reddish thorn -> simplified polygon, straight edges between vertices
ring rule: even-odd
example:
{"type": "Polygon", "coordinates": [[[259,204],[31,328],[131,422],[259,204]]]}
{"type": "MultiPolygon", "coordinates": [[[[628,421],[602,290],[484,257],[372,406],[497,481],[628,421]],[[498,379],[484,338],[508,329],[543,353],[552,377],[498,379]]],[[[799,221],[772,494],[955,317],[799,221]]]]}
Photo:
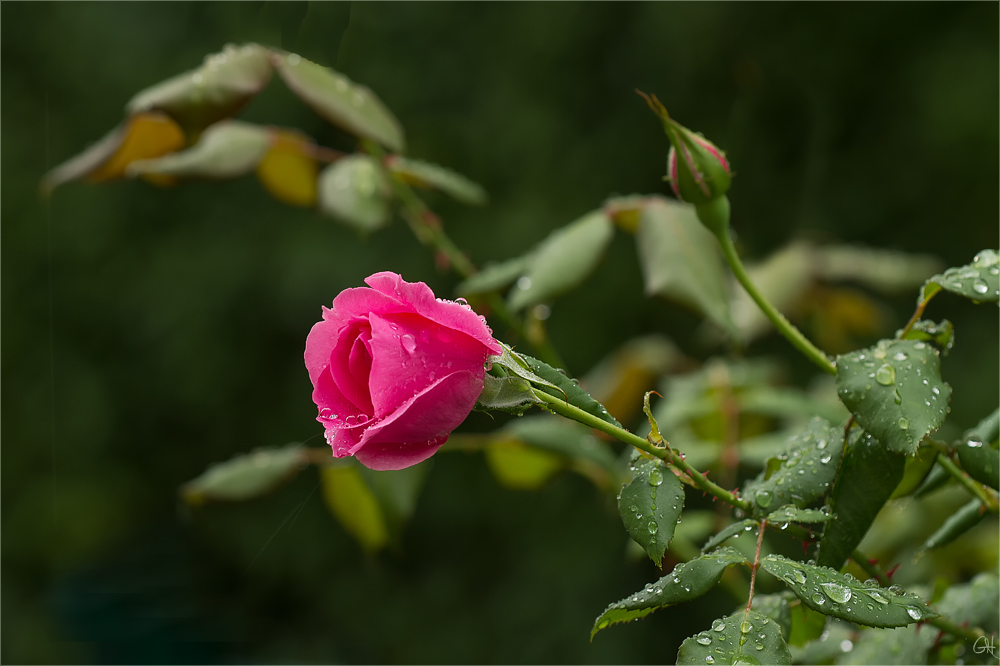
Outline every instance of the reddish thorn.
{"type": "Polygon", "coordinates": [[[701,473],[702,475],[703,476],[707,478],[709,471],[705,470],[707,471],[705,471],[701,473]]]}
{"type": "Polygon", "coordinates": [[[886,578],[890,580],[900,567],[902,563],[898,563],[886,572],[886,578]]]}
{"type": "Polygon", "coordinates": [[[869,562],[870,565],[877,565],[879,561],[877,558],[869,558],[868,562],[869,562]]]}
{"type": "Polygon", "coordinates": [[[425,211],[422,216],[424,223],[431,227],[436,229],[440,229],[441,225],[440,218],[434,213],[430,211],[425,211]]]}
{"type": "Polygon", "coordinates": [[[932,650],[938,648],[945,633],[943,630],[940,630],[932,646],[932,650]]]}
{"type": "Polygon", "coordinates": [[[439,271],[447,271],[450,267],[451,262],[447,254],[441,251],[437,251],[434,258],[435,260],[435,264],[439,271]]]}

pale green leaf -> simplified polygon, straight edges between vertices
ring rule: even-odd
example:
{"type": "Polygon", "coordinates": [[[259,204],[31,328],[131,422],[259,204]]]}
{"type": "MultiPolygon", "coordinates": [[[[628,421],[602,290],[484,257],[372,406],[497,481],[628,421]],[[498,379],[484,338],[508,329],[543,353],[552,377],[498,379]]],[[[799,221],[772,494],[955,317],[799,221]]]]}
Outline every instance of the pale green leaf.
{"type": "Polygon", "coordinates": [[[476,274],[460,283],[456,289],[457,293],[464,296],[469,296],[500,291],[504,289],[527,271],[534,255],[524,255],[511,259],[486,266],[476,274]]]}
{"type": "Polygon", "coordinates": [[[940,528],[927,538],[920,550],[930,550],[947,545],[977,525],[985,516],[985,509],[980,500],[976,498],[971,500],[947,518],[940,528]]]}
{"type": "Polygon", "coordinates": [[[387,159],[386,165],[392,174],[405,182],[418,187],[436,189],[467,205],[484,205],[488,199],[487,193],[481,186],[462,175],[452,170],[432,163],[394,155],[387,159]]]}
{"type": "Polygon", "coordinates": [[[342,74],[294,54],[276,54],[274,61],[279,74],[291,90],[321,117],[335,126],[355,136],[370,139],[393,151],[403,151],[405,141],[402,129],[398,121],[371,90],[350,80],[342,74]]]}
{"type": "Polygon", "coordinates": [[[555,231],[538,246],[534,259],[525,275],[519,280],[508,296],[508,303],[514,311],[548,300],[572,290],[583,282],[596,268],[612,238],[614,226],[604,211],[594,211],[555,231]]]}
{"type": "Polygon", "coordinates": [[[267,493],[294,477],[305,464],[304,450],[298,443],[281,448],[273,449],[259,449],[251,453],[239,455],[225,462],[212,465],[200,476],[182,486],[180,495],[190,504],[196,505],[211,501],[241,501],[251,499],[267,493]]]}
{"type": "Polygon", "coordinates": [[[936,605],[938,611],[945,617],[959,625],[967,624],[973,627],[980,627],[989,632],[996,632],[998,628],[998,615],[1000,607],[1000,580],[995,573],[984,572],[979,574],[970,582],[949,587],[936,605]]]}
{"type": "Polygon", "coordinates": [[[928,278],[943,267],[938,258],[928,255],[916,255],[890,250],[870,248],[861,246],[833,245],[818,248],[818,260],[816,266],[817,276],[824,280],[833,282],[846,281],[856,282],[885,293],[894,294],[920,285],[928,278]]]}
{"type": "Polygon", "coordinates": [[[495,478],[503,485],[509,488],[521,490],[533,490],[541,487],[553,475],[567,464],[563,456],[528,446],[521,442],[513,439],[498,439],[485,448],[486,460],[495,478]]]}
{"type": "Polygon", "coordinates": [[[691,205],[661,198],[650,198],[643,207],[636,235],[636,241],[647,294],[659,296],[693,308],[729,333],[734,333],[735,329],[730,316],[726,280],[717,240],[700,221],[691,205]]]}
{"type": "Polygon", "coordinates": [[[794,664],[814,665],[819,664],[831,664],[836,657],[853,649],[852,637],[857,633],[849,623],[833,620],[825,630],[826,616],[815,612],[800,603],[799,607],[814,618],[818,618],[818,630],[815,630],[815,637],[807,642],[798,646],[790,642],[790,649],[794,664]]]}
{"type": "Polygon", "coordinates": [[[133,177],[152,174],[185,178],[232,178],[247,174],[254,170],[264,157],[271,144],[271,133],[264,127],[236,120],[223,120],[209,127],[202,133],[198,143],[187,149],[157,158],[132,162],[126,169],[126,174],[133,177]]]}
{"type": "Polygon", "coordinates": [[[319,208],[324,212],[362,233],[368,233],[386,225],[390,218],[390,187],[379,164],[372,158],[366,155],[352,155],[341,159],[325,168],[319,176],[319,208]]]}
{"type": "Polygon", "coordinates": [[[246,103],[266,86],[272,76],[271,51],[256,44],[246,44],[242,46],[227,45],[222,52],[206,56],[203,66],[171,78],[136,94],[127,104],[127,113],[132,114],[153,110],[163,111],[175,119],[193,135],[219,120],[236,114],[246,103]]]}
{"type": "Polygon", "coordinates": [[[385,515],[376,497],[359,470],[360,466],[352,461],[345,464],[336,463],[324,466],[320,469],[323,497],[328,508],[345,530],[355,538],[366,551],[373,552],[380,550],[389,543],[389,533],[385,515]]]}
{"type": "Polygon", "coordinates": [[[940,378],[940,352],[925,342],[909,340],[882,340],[874,347],[842,355],[837,360],[837,384],[839,397],[851,411],[861,426],[892,451],[914,455],[922,438],[938,429],[946,416],[952,388],[940,378]]]}
{"type": "Polygon", "coordinates": [[[848,664],[869,665],[873,664],[886,665],[923,664],[927,662],[927,654],[934,641],[935,632],[926,630],[920,631],[914,625],[899,629],[872,629],[861,632],[856,643],[850,649],[835,659],[835,664],[848,664]]]}

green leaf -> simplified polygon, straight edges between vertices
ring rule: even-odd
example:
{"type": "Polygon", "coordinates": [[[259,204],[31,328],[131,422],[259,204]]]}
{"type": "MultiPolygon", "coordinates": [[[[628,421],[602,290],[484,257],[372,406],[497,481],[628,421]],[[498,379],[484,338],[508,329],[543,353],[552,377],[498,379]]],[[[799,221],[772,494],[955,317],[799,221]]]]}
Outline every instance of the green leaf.
{"type": "Polygon", "coordinates": [[[858,423],[892,451],[914,455],[922,438],[936,430],[945,420],[952,388],[940,378],[940,352],[922,341],[903,340],[899,341],[882,340],[874,347],[838,356],[836,381],[840,398],[855,416],[858,423]]]}
{"type": "Polygon", "coordinates": [[[269,82],[272,74],[271,51],[256,44],[246,44],[240,47],[228,44],[222,52],[206,56],[203,66],[174,77],[140,92],[129,101],[126,108],[129,115],[152,110],[160,110],[177,120],[186,130],[195,135],[218,120],[234,115],[269,82]]]}
{"type": "Polygon", "coordinates": [[[921,550],[929,550],[941,547],[950,543],[978,524],[986,515],[981,501],[977,498],[969,501],[947,519],[942,526],[929,537],[922,546],[921,550]]]}
{"type": "Polygon", "coordinates": [[[487,462],[495,478],[503,485],[509,488],[521,490],[537,490],[567,463],[563,456],[528,446],[515,439],[499,439],[486,447],[485,452],[487,462]]]}
{"type": "Polygon", "coordinates": [[[371,90],[351,81],[344,75],[294,54],[275,55],[274,62],[279,74],[291,90],[321,117],[335,126],[355,136],[370,139],[393,151],[402,152],[405,143],[403,131],[398,121],[371,90]]]}
{"type": "Polygon", "coordinates": [[[386,225],[390,218],[390,188],[382,169],[376,160],[366,155],[352,155],[341,159],[325,168],[319,176],[319,209],[362,233],[371,232],[386,225]]]}
{"type": "Polygon", "coordinates": [[[519,355],[537,375],[548,383],[540,387],[540,389],[556,397],[566,400],[570,404],[612,425],[621,428],[621,424],[597,401],[579,386],[576,381],[568,377],[562,372],[536,359],[526,355],[519,355]]]}
{"type": "Polygon", "coordinates": [[[934,632],[925,630],[918,632],[917,627],[911,627],[891,631],[874,629],[863,631],[851,649],[836,659],[836,664],[880,664],[884,665],[895,664],[927,664],[927,654],[934,641],[934,632]]]}
{"type": "MultiPolygon", "coordinates": [[[[933,466],[927,476],[914,492],[913,496],[918,499],[926,496],[952,482],[953,478],[950,473],[939,464],[933,466]]],[[[935,462],[938,457],[935,456],[935,462]]]]}
{"type": "Polygon", "coordinates": [[[926,302],[942,289],[977,302],[1000,302],[1000,253],[991,249],[984,249],[975,256],[972,263],[964,266],[949,268],[942,274],[936,275],[928,280],[922,289],[918,303],[926,302]]]}
{"type": "Polygon", "coordinates": [[[972,627],[982,627],[988,632],[996,632],[998,624],[998,608],[1000,608],[1000,580],[995,573],[984,572],[979,574],[970,582],[949,587],[936,605],[942,615],[959,625],[967,624],[972,627]]]}
{"type": "Polygon", "coordinates": [[[499,410],[519,414],[523,413],[526,406],[539,403],[527,381],[517,376],[497,377],[487,373],[484,378],[484,388],[477,401],[476,408],[483,410],[499,410]]]}
{"type": "Polygon", "coordinates": [[[835,479],[842,452],[844,435],[842,427],[832,425],[823,419],[816,417],[798,434],[789,441],[782,455],[769,461],[768,467],[757,477],[746,484],[743,496],[753,501],[764,516],[773,507],[788,505],[803,507],[825,495],[835,479]]]}
{"type": "Polygon", "coordinates": [[[632,466],[633,476],[618,495],[619,512],[627,531],[634,540],[641,545],[656,565],[661,565],[663,555],[669,545],[682,510],[685,497],[683,486],[674,474],[659,461],[638,457],[632,466]]]}
{"type": "Polygon", "coordinates": [[[937,449],[928,443],[922,441],[915,456],[905,458],[905,465],[901,480],[889,498],[891,500],[906,496],[914,492],[924,482],[937,460],[937,449]]]}
{"type": "Polygon", "coordinates": [[[775,524],[779,524],[792,522],[807,523],[821,523],[829,521],[835,517],[830,513],[822,510],[798,508],[792,505],[788,505],[780,508],[767,516],[767,522],[775,524]]]}
{"type": "Polygon", "coordinates": [[[591,641],[597,632],[611,625],[639,619],[658,609],[695,599],[706,593],[716,585],[726,568],[733,564],[748,564],[746,558],[736,550],[728,547],[675,566],[672,572],[633,595],[611,605],[596,619],[591,632],[591,641]]]}
{"type": "Polygon", "coordinates": [[[928,320],[920,320],[914,323],[910,330],[904,335],[903,339],[929,342],[934,345],[945,355],[950,351],[954,344],[954,328],[951,322],[946,319],[938,323],[928,320]]]}
{"type": "Polygon", "coordinates": [[[741,521],[735,522],[730,524],[721,530],[705,543],[701,549],[703,553],[709,551],[725,542],[727,540],[751,530],[756,526],[759,525],[758,521],[751,519],[746,519],[741,521]]]}
{"type": "Polygon", "coordinates": [[[613,225],[609,217],[602,211],[594,211],[555,231],[539,245],[528,270],[511,291],[508,297],[509,306],[515,311],[553,298],[569,291],[581,284],[596,268],[613,236],[613,225]]]}
{"type": "Polygon", "coordinates": [[[897,595],[889,590],[861,583],[852,577],[829,568],[799,562],[776,555],[768,555],[760,559],[760,564],[763,569],[784,581],[803,603],[816,611],[863,625],[878,627],[897,627],[938,616],[929,608],[917,596],[905,594],[897,595]]]}
{"type": "Polygon", "coordinates": [[[778,624],[764,615],[752,610],[738,612],[727,617],[715,620],[710,631],[703,631],[684,640],[680,646],[676,663],[703,666],[707,664],[738,664],[742,665],[761,664],[791,664],[791,656],[778,624]]]}
{"type": "Polygon", "coordinates": [[[376,496],[366,482],[359,469],[360,465],[353,462],[343,464],[331,464],[320,468],[323,496],[328,508],[345,530],[355,538],[367,552],[377,552],[389,543],[389,533],[385,515],[376,496]]]}
{"type": "MultiPolygon", "coordinates": [[[[821,637],[827,622],[827,618],[824,614],[814,611],[799,600],[790,605],[791,628],[788,643],[793,646],[802,646],[809,642],[821,637]]],[[[802,663],[818,663],[806,661],[802,663]]]]}
{"type": "Polygon", "coordinates": [[[463,296],[468,296],[501,291],[527,271],[534,256],[529,254],[486,266],[476,274],[462,282],[456,288],[457,293],[463,296]]]}
{"type": "Polygon", "coordinates": [[[188,178],[231,178],[244,175],[254,170],[264,157],[271,144],[271,133],[264,127],[236,120],[223,120],[206,129],[196,144],[190,148],[154,159],[140,160],[131,163],[126,170],[126,174],[133,177],[152,174],[188,178]]]}
{"type": "Polygon", "coordinates": [[[996,442],[1000,433],[1000,408],[999,408],[982,420],[977,426],[966,433],[965,436],[968,439],[975,439],[987,443],[996,442]]]}
{"type": "Polygon", "coordinates": [[[801,643],[799,647],[790,642],[790,649],[794,663],[811,665],[833,663],[833,659],[854,648],[851,639],[855,633],[851,625],[841,621],[830,622],[828,629],[824,629],[826,622],[826,616],[815,612],[800,604],[798,607],[818,620],[818,625],[814,626],[815,635],[807,642],[801,643]]]}
{"type": "Polygon", "coordinates": [[[699,221],[693,206],[662,198],[651,198],[643,208],[636,236],[637,247],[645,282],[646,293],[677,301],[698,311],[732,335],[736,331],[729,313],[729,298],[718,243],[712,233],[699,221]]]}
{"type": "Polygon", "coordinates": [[[777,623],[781,631],[783,639],[787,642],[790,636],[791,624],[791,617],[789,601],[792,597],[786,592],[777,594],[755,594],[752,600],[751,609],[756,611],[768,617],[777,623]]]}
{"type": "Polygon", "coordinates": [[[980,439],[978,433],[972,432],[967,434],[956,447],[959,459],[964,470],[974,479],[995,489],[1000,488],[1000,451],[991,447],[987,440],[980,439]]]}
{"type": "Polygon", "coordinates": [[[470,205],[483,205],[487,203],[488,197],[486,192],[481,186],[455,171],[427,162],[394,155],[386,159],[386,166],[393,175],[405,182],[418,187],[438,189],[458,201],[470,205]]]}
{"type": "Polygon", "coordinates": [[[892,294],[918,286],[928,277],[941,269],[941,262],[935,257],[927,255],[915,255],[896,251],[855,246],[835,245],[818,248],[817,276],[824,280],[833,282],[850,281],[862,284],[884,293],[892,294]]]}
{"type": "Polygon", "coordinates": [[[885,449],[873,436],[856,427],[851,433],[839,474],[831,494],[830,508],[838,519],[827,524],[820,542],[817,558],[819,564],[839,569],[867,532],[879,512],[899,484],[904,475],[905,461],[904,455],[885,449]]]}
{"type": "Polygon", "coordinates": [[[180,491],[182,496],[189,504],[198,505],[211,501],[243,501],[266,494],[294,477],[306,463],[303,449],[298,443],[281,448],[271,449],[259,449],[251,453],[239,455],[225,462],[212,465],[200,476],[182,486],[180,491]]]}

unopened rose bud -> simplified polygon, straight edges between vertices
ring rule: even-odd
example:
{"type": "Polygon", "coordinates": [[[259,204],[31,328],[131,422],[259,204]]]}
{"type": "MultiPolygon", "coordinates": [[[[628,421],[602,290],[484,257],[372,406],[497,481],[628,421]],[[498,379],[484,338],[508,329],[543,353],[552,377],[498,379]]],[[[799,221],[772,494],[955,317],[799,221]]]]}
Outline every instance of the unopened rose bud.
{"type": "Polygon", "coordinates": [[[648,96],[638,91],[646,100],[648,105],[661,120],[671,145],[667,161],[668,178],[675,195],[683,201],[699,206],[709,203],[724,195],[729,189],[731,182],[730,168],[724,152],[702,136],[677,123],[670,117],[665,108],[655,96],[648,96]]]}

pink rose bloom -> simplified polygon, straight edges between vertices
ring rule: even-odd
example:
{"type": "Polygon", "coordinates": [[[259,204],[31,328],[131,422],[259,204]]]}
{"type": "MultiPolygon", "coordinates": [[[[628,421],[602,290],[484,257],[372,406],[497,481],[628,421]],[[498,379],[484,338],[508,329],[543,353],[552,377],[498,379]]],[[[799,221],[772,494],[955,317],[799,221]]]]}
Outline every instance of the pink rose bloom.
{"type": "Polygon", "coordinates": [[[399,275],[383,271],[364,280],[370,287],[345,289],[334,299],[332,309],[323,308],[323,320],[313,326],[307,338],[304,361],[314,387],[313,398],[335,457],[353,456],[373,470],[396,470],[415,465],[434,454],[472,410],[484,386],[485,363],[489,355],[500,355],[501,349],[484,320],[466,305],[437,298],[424,282],[406,283],[399,275]]]}

